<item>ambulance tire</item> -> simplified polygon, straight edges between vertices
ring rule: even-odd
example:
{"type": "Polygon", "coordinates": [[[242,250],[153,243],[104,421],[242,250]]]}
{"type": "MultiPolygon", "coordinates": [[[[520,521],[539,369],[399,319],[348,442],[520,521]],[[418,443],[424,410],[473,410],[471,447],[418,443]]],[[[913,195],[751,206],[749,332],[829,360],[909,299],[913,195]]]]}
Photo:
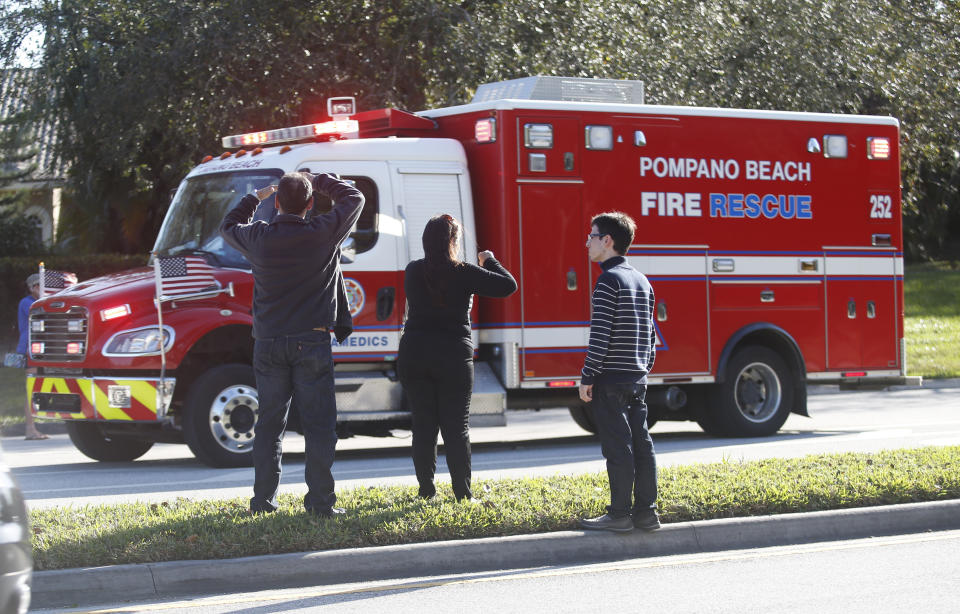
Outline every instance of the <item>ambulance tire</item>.
{"type": "MultiPolygon", "coordinates": [[[[568,408],[572,418],[576,424],[585,430],[593,434],[597,432],[596,426],[593,420],[592,411],[589,405],[585,404],[576,406],[572,406],[568,408]]],[[[657,422],[658,418],[650,414],[648,406],[647,427],[649,429],[657,422]]]]}
{"type": "Polygon", "coordinates": [[[568,407],[571,416],[576,424],[588,432],[594,434],[597,432],[596,426],[593,420],[592,411],[589,405],[585,404],[580,404],[568,407]]]}
{"type": "Polygon", "coordinates": [[[204,373],[193,383],[185,399],[182,426],[185,441],[198,460],[211,467],[220,468],[253,466],[253,453],[252,455],[254,428],[259,409],[253,367],[243,364],[226,364],[212,368],[204,373]]]}
{"type": "Polygon", "coordinates": [[[105,435],[97,423],[82,421],[67,421],[66,426],[68,434],[75,447],[88,457],[98,461],[107,462],[115,462],[132,461],[142,456],[153,446],[153,442],[140,439],[105,435]]]}
{"type": "Polygon", "coordinates": [[[723,382],[716,384],[697,420],[704,431],[711,435],[725,437],[756,437],[772,435],[780,429],[788,417],[794,402],[794,376],[784,359],[772,349],[762,346],[747,346],[735,351],[726,368],[726,376],[723,382]]]}

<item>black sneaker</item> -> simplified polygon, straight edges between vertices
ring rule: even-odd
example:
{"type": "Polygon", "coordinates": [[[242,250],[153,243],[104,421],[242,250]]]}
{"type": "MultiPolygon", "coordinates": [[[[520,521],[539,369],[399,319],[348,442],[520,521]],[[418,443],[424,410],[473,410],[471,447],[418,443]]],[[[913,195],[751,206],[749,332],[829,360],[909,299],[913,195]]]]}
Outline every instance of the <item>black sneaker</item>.
{"type": "Polygon", "coordinates": [[[589,519],[580,519],[579,526],[584,529],[591,530],[606,530],[616,532],[630,532],[634,528],[632,520],[629,516],[619,517],[612,517],[608,513],[598,517],[589,519]]]}
{"type": "Polygon", "coordinates": [[[632,522],[634,527],[646,531],[654,531],[661,528],[659,517],[656,511],[651,511],[634,515],[632,522]]]}

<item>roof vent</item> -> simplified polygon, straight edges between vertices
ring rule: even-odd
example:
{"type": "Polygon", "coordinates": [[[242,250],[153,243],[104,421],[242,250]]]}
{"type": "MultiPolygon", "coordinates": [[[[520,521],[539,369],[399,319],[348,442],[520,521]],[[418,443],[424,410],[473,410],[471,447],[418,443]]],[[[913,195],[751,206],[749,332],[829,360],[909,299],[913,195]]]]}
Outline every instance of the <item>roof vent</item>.
{"type": "Polygon", "coordinates": [[[640,81],[549,76],[534,76],[485,84],[479,86],[472,101],[473,103],[504,99],[543,100],[633,104],[644,104],[644,83],[640,81]]]}

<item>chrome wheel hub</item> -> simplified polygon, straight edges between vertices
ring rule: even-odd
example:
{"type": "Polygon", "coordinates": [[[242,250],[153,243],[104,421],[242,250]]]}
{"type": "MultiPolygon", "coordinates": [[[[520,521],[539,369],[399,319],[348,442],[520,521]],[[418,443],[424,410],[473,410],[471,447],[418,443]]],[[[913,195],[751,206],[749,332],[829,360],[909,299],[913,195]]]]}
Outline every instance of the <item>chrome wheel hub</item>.
{"type": "Polygon", "coordinates": [[[775,370],[765,363],[756,362],[746,365],[738,374],[735,387],[735,398],[738,409],[745,419],[759,424],[765,422],[775,415],[780,407],[782,396],[781,383],[775,370]]]}
{"type": "Polygon", "coordinates": [[[254,427],[257,420],[259,409],[257,393],[256,389],[250,386],[242,385],[227,387],[216,396],[210,408],[209,417],[209,425],[215,441],[225,449],[234,453],[248,452],[252,447],[254,438],[254,427]]]}

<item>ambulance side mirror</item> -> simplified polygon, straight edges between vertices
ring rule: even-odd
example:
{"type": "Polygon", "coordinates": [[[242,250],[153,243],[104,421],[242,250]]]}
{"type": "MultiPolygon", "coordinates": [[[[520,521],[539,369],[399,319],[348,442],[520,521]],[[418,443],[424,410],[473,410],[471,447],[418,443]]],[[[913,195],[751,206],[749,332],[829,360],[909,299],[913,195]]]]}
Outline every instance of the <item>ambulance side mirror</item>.
{"type": "Polygon", "coordinates": [[[341,244],[340,251],[340,260],[341,264],[348,264],[354,262],[356,258],[356,252],[355,241],[353,237],[349,237],[341,244]]]}

